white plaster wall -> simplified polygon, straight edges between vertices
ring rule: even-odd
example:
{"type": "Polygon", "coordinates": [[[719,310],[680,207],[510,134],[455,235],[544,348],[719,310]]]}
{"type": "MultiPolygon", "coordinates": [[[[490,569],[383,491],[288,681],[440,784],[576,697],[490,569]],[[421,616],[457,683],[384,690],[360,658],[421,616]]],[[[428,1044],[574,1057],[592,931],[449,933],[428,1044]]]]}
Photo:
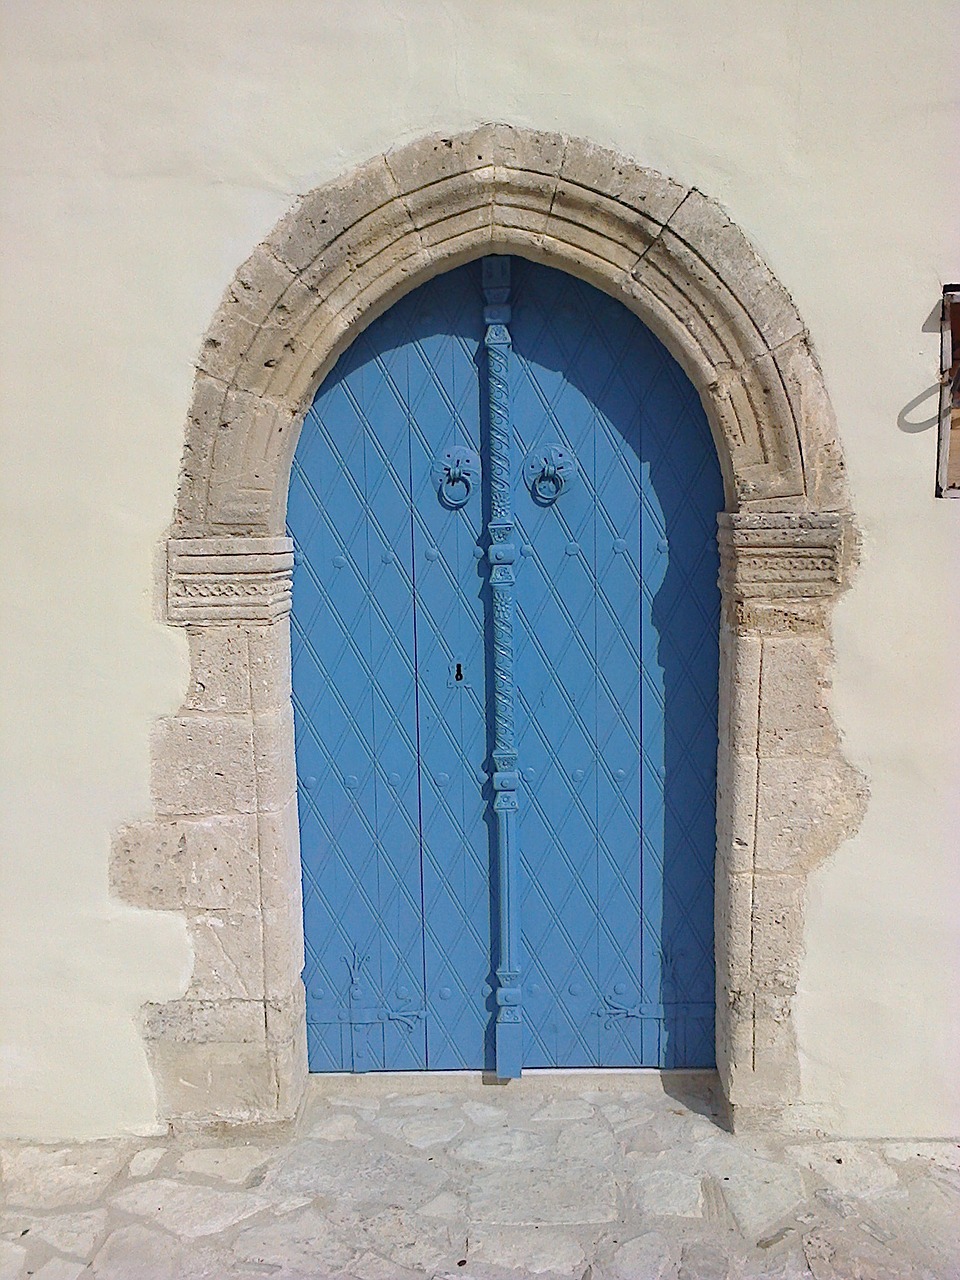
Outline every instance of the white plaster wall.
{"type": "MultiPolygon", "coordinates": [[[[5,578],[3,755],[5,839],[0,900],[0,1132],[54,1137],[151,1128],[155,1100],[135,1021],[139,1004],[182,993],[192,958],[179,918],[121,908],[106,893],[110,831],[149,810],[147,736],[153,717],[177,708],[187,676],[182,637],[153,621],[155,549],[171,515],[194,353],[230,275],[298,194],[396,142],[493,118],[577,134],[623,151],[721,200],[794,296],[818,346],[839,418],[864,545],[864,567],[838,610],[835,707],[850,757],[868,776],[873,799],[861,831],[813,878],[799,1006],[804,1098],[829,1127],[853,1134],[949,1135],[960,1131],[958,1012],[960,981],[960,720],[957,695],[960,565],[960,503],[933,500],[935,428],[898,428],[898,413],[935,380],[939,338],[924,327],[944,281],[960,277],[958,110],[954,57],[960,26],[955,0],[670,0],[521,0],[497,5],[443,0],[2,0],[2,394],[5,578]]],[[[933,397],[908,414],[913,425],[933,418],[933,397]]]]}

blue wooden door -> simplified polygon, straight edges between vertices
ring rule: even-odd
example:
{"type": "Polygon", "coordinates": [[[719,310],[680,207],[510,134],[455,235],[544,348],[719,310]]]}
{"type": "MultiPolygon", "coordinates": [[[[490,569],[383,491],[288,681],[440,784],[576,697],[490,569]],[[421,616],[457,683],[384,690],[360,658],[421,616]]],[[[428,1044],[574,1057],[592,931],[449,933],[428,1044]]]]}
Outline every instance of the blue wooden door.
{"type": "Polygon", "coordinates": [[[493,688],[499,672],[491,588],[491,416],[481,263],[458,268],[408,295],[358,337],[320,389],[307,416],[293,466],[287,522],[294,541],[293,678],[303,871],[309,1054],[311,1070],[497,1068],[496,1024],[506,913],[519,929],[518,1015],[524,1066],[707,1066],[713,1062],[713,876],[718,607],[715,519],[723,499],[715,453],[697,394],[662,345],[620,304],[562,273],[513,259],[507,307],[485,317],[507,322],[510,416],[512,649],[516,768],[516,903],[502,900],[494,785],[515,785],[494,768],[493,688]]]}

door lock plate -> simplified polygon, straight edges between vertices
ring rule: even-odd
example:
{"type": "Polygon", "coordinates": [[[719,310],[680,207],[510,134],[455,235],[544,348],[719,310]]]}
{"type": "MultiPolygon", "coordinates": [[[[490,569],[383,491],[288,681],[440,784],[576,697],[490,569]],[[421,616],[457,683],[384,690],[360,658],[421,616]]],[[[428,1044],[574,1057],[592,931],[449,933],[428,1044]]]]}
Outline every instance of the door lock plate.
{"type": "Polygon", "coordinates": [[[447,686],[451,688],[466,689],[472,688],[472,683],[467,674],[467,666],[461,659],[453,660],[449,663],[448,672],[447,686]]]}

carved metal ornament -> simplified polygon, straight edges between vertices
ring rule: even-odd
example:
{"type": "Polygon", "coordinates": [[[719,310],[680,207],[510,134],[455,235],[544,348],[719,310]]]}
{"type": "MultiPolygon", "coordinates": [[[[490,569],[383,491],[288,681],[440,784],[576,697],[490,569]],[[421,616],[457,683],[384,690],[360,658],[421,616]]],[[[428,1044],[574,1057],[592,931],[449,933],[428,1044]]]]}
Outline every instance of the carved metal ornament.
{"type": "Polygon", "coordinates": [[[605,1030],[611,1030],[618,1021],[624,1019],[650,1019],[661,1022],[667,1021],[681,1014],[686,1017],[711,1017],[714,1012],[714,1005],[710,1002],[693,1002],[689,1001],[663,1002],[640,1001],[631,1005],[625,1004],[620,1000],[604,995],[602,1007],[595,1012],[604,1020],[605,1030]]]}
{"type": "Polygon", "coordinates": [[[524,461],[524,477],[535,501],[542,506],[552,505],[577,476],[577,461],[569,449],[559,444],[551,443],[532,451],[524,461]]]}
{"type": "Polygon", "coordinates": [[[370,1027],[384,1023],[397,1023],[408,1036],[427,1015],[426,1008],[393,1008],[372,1000],[362,970],[370,957],[361,954],[354,942],[351,956],[342,956],[343,963],[347,966],[350,981],[347,1007],[340,1006],[326,1009],[326,1018],[321,1017],[318,1025],[336,1023],[348,1025],[350,1034],[352,1071],[362,1073],[371,1069],[373,1059],[368,1040],[370,1027]]]}
{"type": "Polygon", "coordinates": [[[517,846],[517,755],[515,733],[514,641],[513,637],[516,545],[510,540],[514,528],[511,504],[511,457],[512,429],[509,386],[510,330],[510,258],[491,255],[482,261],[484,299],[485,343],[488,367],[491,517],[488,526],[491,543],[488,552],[493,609],[494,774],[493,780],[497,843],[499,953],[497,969],[495,1055],[497,1076],[502,1079],[520,1077],[522,1062],[522,1030],[520,968],[519,850],[517,846]]]}
{"type": "Polygon", "coordinates": [[[458,447],[453,447],[446,450],[433,464],[432,475],[441,503],[452,510],[465,506],[475,485],[479,484],[481,471],[479,457],[469,449],[458,447]]]}

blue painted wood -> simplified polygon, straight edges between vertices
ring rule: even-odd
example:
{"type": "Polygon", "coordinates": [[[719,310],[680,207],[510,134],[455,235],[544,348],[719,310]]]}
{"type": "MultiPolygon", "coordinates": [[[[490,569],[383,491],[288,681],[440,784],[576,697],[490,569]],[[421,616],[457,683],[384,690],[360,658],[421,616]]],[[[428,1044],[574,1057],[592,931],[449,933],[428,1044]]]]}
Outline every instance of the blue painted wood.
{"type": "Polygon", "coordinates": [[[481,264],[459,268],[412,293],[370,326],[341,358],[307,415],[293,467],[287,525],[295,541],[293,672],[304,892],[310,1069],[520,1069],[497,1044],[497,990],[523,985],[523,1066],[709,1066],[713,1060],[712,922],[718,606],[715,516],[722,503],[719,469],[701,406],[688,380],[657,340],[617,302],[558,272],[512,258],[512,347],[486,346],[481,264]],[[516,545],[514,619],[514,741],[496,750],[493,568],[485,552],[497,536],[489,419],[499,395],[489,382],[496,353],[509,358],[514,438],[507,443],[511,489],[504,541],[516,545]],[[520,797],[507,844],[518,845],[522,934],[500,879],[497,797],[520,797]],[[520,790],[494,789],[490,774],[511,772],[520,764],[520,790]]]}
{"type": "Polygon", "coordinates": [[[490,981],[489,852],[479,775],[486,755],[482,573],[477,557],[483,521],[479,485],[460,508],[442,504],[434,478],[435,462],[450,449],[480,450],[477,362],[483,333],[479,287],[465,290],[463,276],[449,276],[405,299],[360,336],[327,379],[306,417],[291,475],[288,523],[296,548],[292,626],[293,683],[304,887],[308,1044],[311,1070],[414,1069],[475,1066],[481,1058],[489,1015],[484,987],[490,981]],[[371,1008],[394,1014],[371,1022],[371,1008]]]}
{"type": "MultiPolygon", "coordinates": [[[[432,1069],[460,1069],[480,1065],[489,1026],[488,994],[491,981],[490,932],[490,850],[481,783],[487,750],[484,627],[483,515],[481,485],[473,486],[465,503],[452,509],[434,482],[435,460],[452,449],[481,455],[479,368],[482,361],[482,299],[475,270],[441,277],[398,304],[382,321],[395,314],[398,328],[390,332],[391,358],[404,364],[406,382],[396,382],[408,408],[410,452],[410,515],[413,537],[416,692],[419,746],[424,968],[427,1011],[426,1065],[432,1069]]],[[[373,332],[370,342],[385,340],[373,332]]]]}
{"type": "Polygon", "coordinates": [[[713,1062],[713,874],[719,595],[715,519],[723,500],[719,469],[705,417],[692,385],[653,334],[616,302],[579,281],[521,262],[516,265],[512,330],[516,368],[514,415],[519,451],[540,456],[559,445],[576,459],[576,477],[551,503],[535,502],[528,469],[514,480],[518,540],[532,552],[523,558],[517,586],[518,747],[524,774],[520,828],[523,863],[525,1066],[710,1066],[713,1062]]]}

